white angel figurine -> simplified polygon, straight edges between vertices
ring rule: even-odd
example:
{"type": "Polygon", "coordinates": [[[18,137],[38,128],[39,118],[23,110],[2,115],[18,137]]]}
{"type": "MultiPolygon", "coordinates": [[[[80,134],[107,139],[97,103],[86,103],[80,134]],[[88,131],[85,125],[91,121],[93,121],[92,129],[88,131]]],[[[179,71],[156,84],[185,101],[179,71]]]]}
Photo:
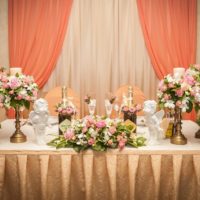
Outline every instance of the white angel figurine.
{"type": "Polygon", "coordinates": [[[46,126],[48,126],[48,120],[49,116],[48,105],[47,101],[45,99],[39,98],[41,99],[36,100],[33,107],[34,109],[34,111],[31,111],[29,115],[29,119],[33,126],[36,137],[36,140],[38,144],[45,144],[45,143],[44,139],[46,126]]]}
{"type": "Polygon", "coordinates": [[[143,110],[145,115],[145,122],[148,128],[149,134],[150,136],[148,144],[150,145],[154,145],[159,143],[158,140],[164,135],[164,131],[163,130],[160,126],[162,119],[164,115],[164,111],[162,110],[156,112],[157,105],[156,101],[152,100],[148,100],[144,102],[144,106],[143,110]]]}

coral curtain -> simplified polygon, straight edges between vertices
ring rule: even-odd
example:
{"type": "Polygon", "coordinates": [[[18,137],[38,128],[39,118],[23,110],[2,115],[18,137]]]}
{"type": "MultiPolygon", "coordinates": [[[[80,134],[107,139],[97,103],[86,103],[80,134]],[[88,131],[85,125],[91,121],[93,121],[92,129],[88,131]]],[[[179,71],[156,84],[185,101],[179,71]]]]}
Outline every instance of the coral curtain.
{"type": "Polygon", "coordinates": [[[137,0],[138,11],[145,41],[151,61],[157,76],[160,79],[162,79],[164,75],[168,74],[172,72],[175,66],[181,66],[187,68],[191,64],[195,63],[196,49],[197,15],[197,4],[196,0],[147,0],[137,0]]]}
{"type": "Polygon", "coordinates": [[[18,66],[22,67],[23,73],[33,75],[40,88],[46,83],[51,73],[54,68],[61,50],[63,43],[65,35],[72,3],[72,0],[33,0],[9,0],[8,3],[9,44],[10,66],[18,66]]]}

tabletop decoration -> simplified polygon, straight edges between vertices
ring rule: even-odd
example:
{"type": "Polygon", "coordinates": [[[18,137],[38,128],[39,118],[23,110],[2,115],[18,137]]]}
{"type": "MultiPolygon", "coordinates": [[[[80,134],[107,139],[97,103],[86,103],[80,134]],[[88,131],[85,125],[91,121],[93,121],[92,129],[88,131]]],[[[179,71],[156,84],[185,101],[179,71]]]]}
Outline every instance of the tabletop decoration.
{"type": "Polygon", "coordinates": [[[164,79],[160,81],[157,94],[159,106],[163,109],[165,109],[165,108],[174,110],[174,133],[170,140],[172,144],[177,144],[182,145],[187,143],[187,140],[181,131],[181,116],[182,112],[191,112],[193,108],[193,106],[194,96],[192,86],[193,88],[193,83],[188,80],[181,72],[181,76],[176,75],[176,76],[169,74],[168,75],[164,77],[164,79]]]}
{"type": "Polygon", "coordinates": [[[30,122],[33,126],[36,139],[37,144],[42,145],[46,143],[44,138],[45,134],[46,127],[48,126],[49,113],[48,108],[48,103],[45,99],[41,98],[35,101],[33,107],[33,111],[30,112],[29,116],[29,120],[30,122]]]}
{"type": "Polygon", "coordinates": [[[84,99],[85,102],[88,106],[89,113],[92,117],[94,115],[96,106],[96,99],[92,98],[90,95],[86,95],[84,99]]]}
{"type": "MultiPolygon", "coordinates": [[[[133,90],[132,86],[129,86],[128,89],[127,97],[126,95],[123,95],[123,99],[121,107],[121,112],[123,113],[124,117],[124,121],[129,120],[131,120],[136,126],[137,120],[137,112],[141,111],[142,110],[142,106],[139,104],[134,104],[133,90]]],[[[136,128],[135,131],[136,133],[136,128]]]]}
{"type": "Polygon", "coordinates": [[[16,129],[14,133],[10,138],[10,142],[15,143],[19,143],[24,142],[26,141],[26,137],[22,132],[20,129],[20,110],[22,110],[25,108],[29,109],[30,105],[30,103],[37,99],[38,86],[34,81],[33,77],[25,75],[21,73],[17,73],[21,70],[18,69],[16,74],[8,74],[3,70],[1,68],[0,73],[0,107],[3,107],[7,109],[11,108],[11,107],[15,109],[15,120],[16,118],[15,125],[16,129]]]}
{"type": "MultiPolygon", "coordinates": [[[[193,89],[194,99],[194,107],[197,114],[197,122],[200,126],[200,64],[192,64],[187,70],[185,74],[185,79],[189,82],[191,83],[193,89]]],[[[200,138],[200,128],[195,134],[196,139],[197,138],[200,138]]]]}
{"type": "Polygon", "coordinates": [[[144,146],[146,139],[143,137],[136,137],[134,133],[135,125],[130,121],[125,123],[121,121],[117,120],[113,120],[108,118],[105,119],[100,117],[94,116],[87,116],[82,119],[78,120],[73,120],[71,124],[67,123],[65,129],[64,134],[57,137],[48,143],[48,145],[53,146],[57,148],[74,148],[75,151],[79,152],[90,148],[97,151],[106,151],[107,148],[119,148],[121,151],[126,145],[136,147],[144,146]]]}
{"type": "Polygon", "coordinates": [[[164,115],[164,110],[156,111],[157,109],[157,102],[153,100],[148,100],[144,102],[144,106],[143,110],[145,115],[144,117],[145,119],[145,123],[148,128],[150,136],[148,144],[151,145],[155,145],[159,143],[159,139],[164,137],[164,131],[161,127],[161,123],[164,115]]]}
{"type": "MultiPolygon", "coordinates": [[[[56,112],[58,112],[58,120],[59,124],[63,122],[66,118],[67,119],[70,121],[72,120],[72,116],[76,114],[76,109],[73,103],[68,99],[67,94],[67,88],[68,87],[64,86],[62,88],[62,101],[57,104],[56,107],[56,112]]],[[[59,126],[59,134],[62,135],[63,133],[60,128],[59,126]]]]}

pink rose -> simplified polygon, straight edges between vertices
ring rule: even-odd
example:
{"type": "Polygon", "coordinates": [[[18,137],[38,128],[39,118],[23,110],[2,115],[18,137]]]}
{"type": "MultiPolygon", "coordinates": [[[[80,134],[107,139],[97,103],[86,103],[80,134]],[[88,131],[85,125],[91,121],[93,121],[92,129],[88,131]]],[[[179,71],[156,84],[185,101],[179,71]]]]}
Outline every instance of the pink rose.
{"type": "Polygon", "coordinates": [[[20,86],[20,84],[17,77],[13,77],[10,81],[10,88],[13,89],[14,89],[20,86]]]}
{"type": "Polygon", "coordinates": [[[182,89],[178,89],[176,92],[176,93],[178,97],[182,97],[183,96],[183,92],[184,92],[182,89]]]}
{"type": "Polygon", "coordinates": [[[95,142],[94,138],[90,138],[88,141],[88,143],[89,145],[93,145],[95,142]]]}
{"type": "Polygon", "coordinates": [[[194,85],[195,83],[195,79],[191,76],[185,76],[184,78],[185,82],[186,82],[190,85],[194,85]]]}
{"type": "Polygon", "coordinates": [[[65,139],[68,140],[72,139],[74,136],[74,131],[71,129],[67,129],[67,130],[64,134],[65,139]]]}
{"type": "Polygon", "coordinates": [[[125,142],[122,140],[120,140],[118,146],[120,149],[123,149],[125,145],[125,142]]]}
{"type": "Polygon", "coordinates": [[[112,135],[113,134],[116,132],[116,128],[113,126],[112,125],[109,129],[109,131],[112,135]]]}
{"type": "Polygon", "coordinates": [[[19,94],[17,97],[17,100],[21,100],[22,99],[22,95],[19,94]]]}
{"type": "Polygon", "coordinates": [[[98,128],[102,128],[106,126],[106,125],[105,121],[101,120],[103,121],[98,121],[96,124],[97,129],[98,128]]]}
{"type": "Polygon", "coordinates": [[[132,113],[134,113],[136,110],[136,108],[131,108],[128,110],[132,113]]]}

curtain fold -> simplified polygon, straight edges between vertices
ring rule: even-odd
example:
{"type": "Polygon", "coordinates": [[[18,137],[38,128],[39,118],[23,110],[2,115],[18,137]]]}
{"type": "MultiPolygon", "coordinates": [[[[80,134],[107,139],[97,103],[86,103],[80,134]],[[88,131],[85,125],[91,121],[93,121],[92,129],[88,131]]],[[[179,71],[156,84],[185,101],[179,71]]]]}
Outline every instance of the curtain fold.
{"type": "Polygon", "coordinates": [[[96,113],[101,114],[105,114],[104,100],[108,92],[115,93],[120,86],[130,84],[138,86],[144,93],[147,99],[156,99],[157,79],[149,58],[145,45],[139,20],[136,1],[130,0],[74,0],[73,3],[68,29],[61,54],[56,65],[56,67],[44,88],[43,91],[47,91],[58,85],[66,85],[75,90],[80,97],[81,101],[81,115],[83,116],[89,112],[83,100],[86,93],[92,93],[96,95],[97,103],[96,113]]]}
{"type": "Polygon", "coordinates": [[[33,75],[40,88],[45,84],[54,68],[61,50],[66,31],[67,25],[72,3],[72,0],[33,0],[8,0],[8,16],[9,38],[9,48],[10,66],[18,66],[22,67],[23,73],[33,75]]]}
{"type": "Polygon", "coordinates": [[[151,61],[157,76],[160,79],[162,79],[164,75],[172,73],[174,67],[181,66],[187,68],[191,64],[195,63],[196,54],[196,50],[197,18],[197,4],[196,0],[147,0],[137,0],[137,4],[142,28],[145,41],[151,61]]]}

